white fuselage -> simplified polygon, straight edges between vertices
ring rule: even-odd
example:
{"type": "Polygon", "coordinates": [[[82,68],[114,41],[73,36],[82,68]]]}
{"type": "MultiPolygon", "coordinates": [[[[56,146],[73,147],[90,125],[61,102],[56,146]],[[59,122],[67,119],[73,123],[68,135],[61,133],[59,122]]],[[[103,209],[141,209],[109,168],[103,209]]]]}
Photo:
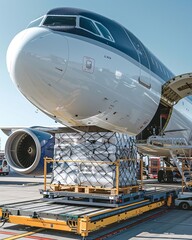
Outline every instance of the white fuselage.
{"type": "MultiPolygon", "coordinates": [[[[44,27],[35,27],[24,30],[14,38],[9,47],[7,55],[7,63],[9,71],[13,81],[21,92],[27,99],[44,112],[58,121],[71,126],[94,125],[110,130],[115,131],[126,132],[132,135],[136,135],[142,131],[150,122],[154,115],[159,105],[161,96],[161,89],[163,82],[159,77],[130,57],[116,49],[95,40],[84,37],[62,32],[56,32],[44,27]]],[[[189,130],[178,134],[185,134],[188,139],[191,135],[190,127],[192,123],[192,106],[188,99],[184,99],[174,106],[172,116],[167,126],[167,130],[187,128],[189,130]]]]}

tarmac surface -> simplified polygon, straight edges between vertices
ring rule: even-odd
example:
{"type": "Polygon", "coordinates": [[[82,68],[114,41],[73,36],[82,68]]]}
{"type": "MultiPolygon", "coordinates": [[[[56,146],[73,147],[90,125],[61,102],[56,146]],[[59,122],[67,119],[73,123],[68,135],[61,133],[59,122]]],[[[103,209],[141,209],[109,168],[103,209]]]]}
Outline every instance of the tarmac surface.
{"type": "MultiPolygon", "coordinates": [[[[157,214],[156,218],[150,218],[151,212],[141,215],[136,218],[130,219],[102,229],[97,232],[91,233],[86,239],[88,240],[93,239],[129,240],[127,239],[136,240],[149,240],[153,239],[158,240],[192,240],[192,211],[190,210],[185,211],[183,210],[173,208],[165,211],[164,213],[158,214],[160,210],[156,210],[151,214],[157,214]],[[132,226],[117,231],[118,228],[122,228],[133,222],[132,226]],[[105,238],[99,238],[105,234],[105,238]],[[108,234],[113,231],[113,234],[108,234]]],[[[0,176],[0,205],[30,200],[39,199],[43,197],[39,194],[39,189],[43,189],[44,185],[43,186],[44,181],[43,177],[27,177],[18,175],[12,172],[9,176],[0,176]]],[[[27,239],[46,240],[64,240],[81,239],[81,237],[73,233],[61,231],[32,228],[27,226],[5,223],[0,229],[0,239],[3,240],[21,239],[23,240],[27,239]]],[[[151,188],[158,188],[162,185],[157,184],[155,185],[148,181],[147,186],[151,188]]],[[[167,185],[164,187],[170,188],[173,186],[167,185]]],[[[180,187],[174,184],[173,187],[180,187]]]]}

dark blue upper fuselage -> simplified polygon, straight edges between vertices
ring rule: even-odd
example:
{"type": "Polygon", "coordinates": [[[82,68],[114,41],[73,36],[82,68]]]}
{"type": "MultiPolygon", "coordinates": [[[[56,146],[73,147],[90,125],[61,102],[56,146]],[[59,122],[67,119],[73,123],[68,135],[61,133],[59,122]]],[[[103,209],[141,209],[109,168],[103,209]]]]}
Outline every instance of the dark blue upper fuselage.
{"type": "MultiPolygon", "coordinates": [[[[110,38],[101,37],[98,35],[82,28],[73,27],[67,28],[54,29],[52,30],[63,31],[83,36],[99,41],[120,51],[129,56],[144,66],[149,69],[155,74],[165,81],[166,81],[174,77],[174,74],[161,62],[144,46],[138,38],[137,38],[129,31],[124,27],[118,23],[101,15],[85,10],[73,8],[58,8],[50,10],[47,14],[47,16],[80,16],[92,20],[94,24],[100,25],[99,23],[107,29],[112,36],[113,40],[108,39],[110,38]]],[[[86,28],[91,28],[88,25],[91,24],[87,21],[81,23],[88,26],[86,28]]]]}

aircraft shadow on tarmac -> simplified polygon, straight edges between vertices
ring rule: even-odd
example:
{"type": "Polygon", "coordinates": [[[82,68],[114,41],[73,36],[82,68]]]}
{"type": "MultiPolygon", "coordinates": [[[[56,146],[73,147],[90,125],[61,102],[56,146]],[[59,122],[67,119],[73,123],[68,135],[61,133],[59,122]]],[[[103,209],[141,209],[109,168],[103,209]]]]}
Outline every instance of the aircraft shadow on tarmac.
{"type": "Polygon", "coordinates": [[[26,176],[18,174],[14,172],[10,172],[9,175],[3,176],[4,175],[0,175],[0,184],[7,185],[14,185],[31,186],[36,185],[43,184],[44,180],[44,176],[37,176],[39,177],[31,176],[26,176]]]}

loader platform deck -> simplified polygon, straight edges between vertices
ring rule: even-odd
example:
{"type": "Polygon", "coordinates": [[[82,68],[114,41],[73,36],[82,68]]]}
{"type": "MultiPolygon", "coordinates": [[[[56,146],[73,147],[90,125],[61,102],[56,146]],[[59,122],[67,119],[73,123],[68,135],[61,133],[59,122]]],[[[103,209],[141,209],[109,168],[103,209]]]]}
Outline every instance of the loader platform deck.
{"type": "Polygon", "coordinates": [[[153,191],[147,192],[144,200],[138,200],[138,201],[114,208],[93,206],[85,206],[77,204],[70,204],[58,203],[46,201],[46,202],[41,199],[30,201],[18,202],[1,206],[0,207],[0,215],[1,221],[30,226],[45,228],[72,232],[76,233],[80,235],[84,238],[91,232],[107,226],[113,223],[117,222],[137,216],[143,213],[154,209],[159,208],[164,205],[170,204],[172,198],[176,193],[175,189],[168,191],[153,191]]]}

